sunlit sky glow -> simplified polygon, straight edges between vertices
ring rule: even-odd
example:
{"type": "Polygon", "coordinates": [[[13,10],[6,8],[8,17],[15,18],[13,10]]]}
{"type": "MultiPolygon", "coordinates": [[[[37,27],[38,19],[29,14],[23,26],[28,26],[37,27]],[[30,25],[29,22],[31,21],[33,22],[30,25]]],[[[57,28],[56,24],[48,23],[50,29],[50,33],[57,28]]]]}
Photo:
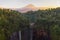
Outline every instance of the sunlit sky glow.
{"type": "Polygon", "coordinates": [[[25,6],[29,4],[32,4],[39,7],[40,6],[51,6],[60,7],[60,0],[0,0],[0,7],[9,8],[20,8],[25,6]]]}

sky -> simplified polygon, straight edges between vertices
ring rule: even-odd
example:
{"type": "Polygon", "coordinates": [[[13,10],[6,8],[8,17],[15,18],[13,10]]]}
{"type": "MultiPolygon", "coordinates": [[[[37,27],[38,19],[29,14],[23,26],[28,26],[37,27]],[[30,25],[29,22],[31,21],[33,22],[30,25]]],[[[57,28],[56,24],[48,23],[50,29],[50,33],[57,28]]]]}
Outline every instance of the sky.
{"type": "Polygon", "coordinates": [[[0,7],[9,8],[20,8],[25,6],[29,4],[32,4],[36,6],[55,6],[60,7],[60,0],[0,0],[0,7]]]}

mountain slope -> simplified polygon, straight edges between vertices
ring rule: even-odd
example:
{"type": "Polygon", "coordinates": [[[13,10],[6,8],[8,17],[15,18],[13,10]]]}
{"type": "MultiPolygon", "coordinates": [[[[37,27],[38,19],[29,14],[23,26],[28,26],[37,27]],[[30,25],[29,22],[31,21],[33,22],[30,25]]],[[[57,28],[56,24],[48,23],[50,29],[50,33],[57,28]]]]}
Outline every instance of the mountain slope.
{"type": "Polygon", "coordinates": [[[25,7],[16,9],[16,11],[18,11],[24,13],[30,11],[34,11],[38,10],[37,7],[33,6],[35,5],[30,4],[26,6],[25,7]]]}
{"type": "Polygon", "coordinates": [[[51,7],[35,7],[34,5],[30,4],[22,8],[14,9],[17,11],[23,13],[30,11],[32,11],[43,10],[50,8],[51,7]]]}

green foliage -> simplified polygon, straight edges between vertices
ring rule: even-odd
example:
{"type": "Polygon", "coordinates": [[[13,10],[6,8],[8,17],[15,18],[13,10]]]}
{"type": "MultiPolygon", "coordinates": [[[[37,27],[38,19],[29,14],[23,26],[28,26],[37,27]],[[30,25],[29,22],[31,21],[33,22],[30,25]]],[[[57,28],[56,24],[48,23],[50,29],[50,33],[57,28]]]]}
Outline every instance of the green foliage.
{"type": "Polygon", "coordinates": [[[29,17],[30,22],[34,22],[35,23],[34,27],[38,29],[41,29],[42,28],[50,30],[50,35],[52,40],[60,40],[60,8],[56,8],[52,9],[42,10],[40,10],[33,12],[28,12],[24,14],[23,15],[27,17],[28,19],[29,17]]]}
{"type": "Polygon", "coordinates": [[[14,32],[17,31],[18,31],[26,27],[28,27],[29,24],[28,23],[27,17],[26,19],[25,17],[20,14],[22,13],[19,13],[19,12],[8,9],[0,9],[0,40],[9,40],[10,35],[14,32]]]}
{"type": "Polygon", "coordinates": [[[39,29],[43,28],[50,31],[50,35],[52,39],[53,40],[60,40],[60,8],[56,8],[54,9],[40,10],[34,12],[32,11],[25,13],[20,13],[16,11],[8,9],[0,9],[0,40],[9,40],[10,35],[14,32],[17,31],[25,29],[23,28],[28,28],[30,23],[35,23],[34,28],[39,29]]]}

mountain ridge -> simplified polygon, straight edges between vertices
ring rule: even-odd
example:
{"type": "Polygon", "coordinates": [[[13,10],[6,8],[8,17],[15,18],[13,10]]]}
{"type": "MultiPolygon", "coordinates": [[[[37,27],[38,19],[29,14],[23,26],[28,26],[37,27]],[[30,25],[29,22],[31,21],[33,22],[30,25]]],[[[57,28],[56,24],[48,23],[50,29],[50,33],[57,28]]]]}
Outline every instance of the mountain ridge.
{"type": "Polygon", "coordinates": [[[32,11],[43,10],[50,8],[55,8],[51,6],[52,7],[37,7],[32,4],[28,4],[27,6],[21,8],[15,9],[17,11],[23,13],[30,11],[32,11]]]}

